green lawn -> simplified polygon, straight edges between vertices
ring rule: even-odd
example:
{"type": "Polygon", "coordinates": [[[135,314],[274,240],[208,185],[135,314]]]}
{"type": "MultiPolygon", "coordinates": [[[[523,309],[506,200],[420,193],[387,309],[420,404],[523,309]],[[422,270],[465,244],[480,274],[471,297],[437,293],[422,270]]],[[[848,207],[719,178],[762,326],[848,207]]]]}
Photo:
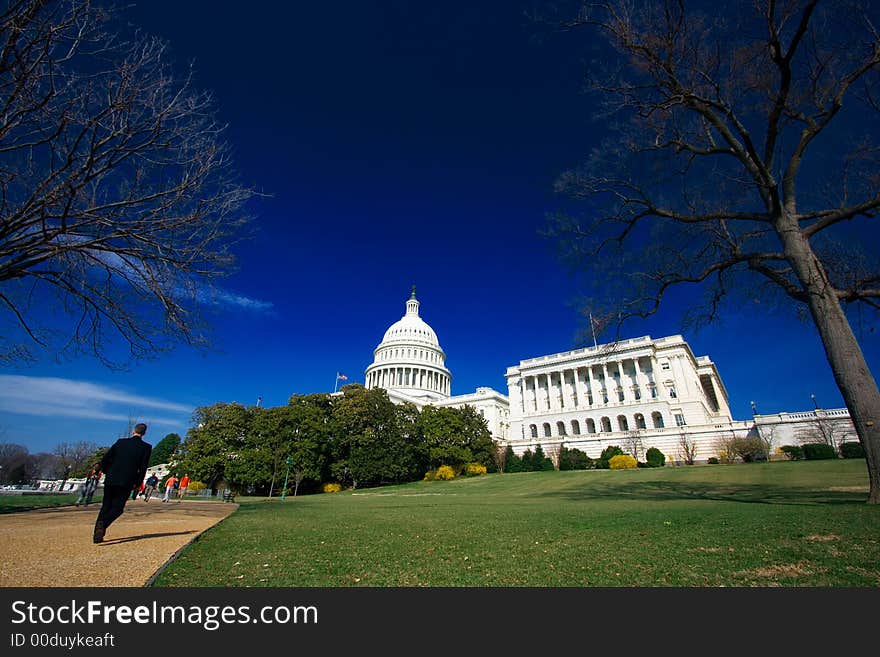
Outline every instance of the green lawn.
{"type": "Polygon", "coordinates": [[[422,482],[400,486],[271,500],[242,499],[238,512],[204,534],[159,575],[154,586],[303,586],[307,587],[522,586],[765,586],[880,587],[880,507],[866,506],[867,476],[864,460],[837,460],[608,471],[548,472],[495,475],[444,482],[422,482]]]}
{"type": "MultiPolygon", "coordinates": [[[[6,494],[0,495],[0,513],[8,513],[43,508],[66,506],[73,505],[79,497],[77,492],[63,493],[54,494],[50,493],[30,494],[6,494]]],[[[99,494],[92,498],[92,505],[100,505],[103,496],[99,494]]]]}

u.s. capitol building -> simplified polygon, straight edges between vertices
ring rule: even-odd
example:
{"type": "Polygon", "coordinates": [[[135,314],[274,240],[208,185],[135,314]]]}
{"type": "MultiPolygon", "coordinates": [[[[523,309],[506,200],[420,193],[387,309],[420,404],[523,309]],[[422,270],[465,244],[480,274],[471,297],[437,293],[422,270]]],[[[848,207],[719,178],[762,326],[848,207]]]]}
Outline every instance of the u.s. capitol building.
{"type": "Polygon", "coordinates": [[[582,450],[592,457],[598,457],[604,448],[614,444],[641,457],[650,446],[660,449],[670,461],[684,460],[687,450],[696,462],[717,456],[723,440],[756,433],[776,439],[776,445],[801,440],[813,423],[832,421],[839,436],[849,435],[850,421],[845,409],[755,417],[743,422],[731,418],[728,395],[716,366],[708,356],[696,356],[681,335],[656,338],[646,336],[522,360],[506,370],[507,396],[489,387],[478,387],[472,394],[451,395],[452,373],[446,368],[446,355],[433,328],[421,318],[414,287],[402,318],[390,325],[374,352],[374,359],[365,372],[365,386],[384,388],[393,401],[440,407],[473,406],[484,418],[494,439],[521,453],[540,444],[546,453],[554,455],[561,445],[582,450]]]}

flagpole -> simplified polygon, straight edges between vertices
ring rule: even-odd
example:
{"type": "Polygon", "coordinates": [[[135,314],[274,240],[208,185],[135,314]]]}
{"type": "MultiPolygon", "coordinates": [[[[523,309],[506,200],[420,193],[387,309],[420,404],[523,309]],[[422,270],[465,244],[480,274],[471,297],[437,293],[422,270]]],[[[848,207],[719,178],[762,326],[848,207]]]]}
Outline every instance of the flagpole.
{"type": "Polygon", "coordinates": [[[338,384],[339,377],[339,373],[337,372],[334,385],[334,394],[336,393],[338,384]]]}
{"type": "Polygon", "coordinates": [[[592,315],[590,311],[589,317],[591,329],[592,334],[594,342],[594,348],[598,349],[597,348],[597,343],[594,325],[592,315]]]}

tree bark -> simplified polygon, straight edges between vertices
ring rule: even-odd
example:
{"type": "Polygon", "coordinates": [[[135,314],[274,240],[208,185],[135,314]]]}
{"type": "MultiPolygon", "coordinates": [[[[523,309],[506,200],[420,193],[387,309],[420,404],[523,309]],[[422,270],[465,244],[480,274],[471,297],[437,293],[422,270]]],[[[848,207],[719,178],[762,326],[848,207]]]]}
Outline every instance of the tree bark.
{"type": "Polygon", "coordinates": [[[880,393],[840,302],[823,266],[813,251],[808,240],[797,226],[779,231],[787,257],[808,296],[808,305],[813,320],[819,332],[826,355],[860,441],[865,451],[870,485],[868,504],[880,504],[880,393]]]}

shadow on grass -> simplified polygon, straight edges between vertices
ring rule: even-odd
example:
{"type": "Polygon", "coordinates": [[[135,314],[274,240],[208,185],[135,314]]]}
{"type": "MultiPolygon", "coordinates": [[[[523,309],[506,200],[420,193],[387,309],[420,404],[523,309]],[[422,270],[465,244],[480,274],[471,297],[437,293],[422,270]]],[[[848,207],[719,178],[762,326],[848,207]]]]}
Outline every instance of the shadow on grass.
{"type": "Polygon", "coordinates": [[[173,536],[193,534],[197,532],[194,530],[186,530],[188,531],[170,532],[163,532],[146,534],[128,537],[122,537],[114,539],[105,539],[102,543],[102,545],[111,545],[146,539],[173,536]]]}
{"type": "Polygon", "coordinates": [[[546,497],[559,497],[577,501],[596,499],[669,501],[674,500],[699,500],[788,505],[811,505],[866,504],[868,492],[776,487],[756,484],[735,484],[719,486],[715,484],[691,482],[652,481],[648,482],[623,482],[619,485],[593,484],[578,490],[562,490],[537,494],[546,497]]]}

